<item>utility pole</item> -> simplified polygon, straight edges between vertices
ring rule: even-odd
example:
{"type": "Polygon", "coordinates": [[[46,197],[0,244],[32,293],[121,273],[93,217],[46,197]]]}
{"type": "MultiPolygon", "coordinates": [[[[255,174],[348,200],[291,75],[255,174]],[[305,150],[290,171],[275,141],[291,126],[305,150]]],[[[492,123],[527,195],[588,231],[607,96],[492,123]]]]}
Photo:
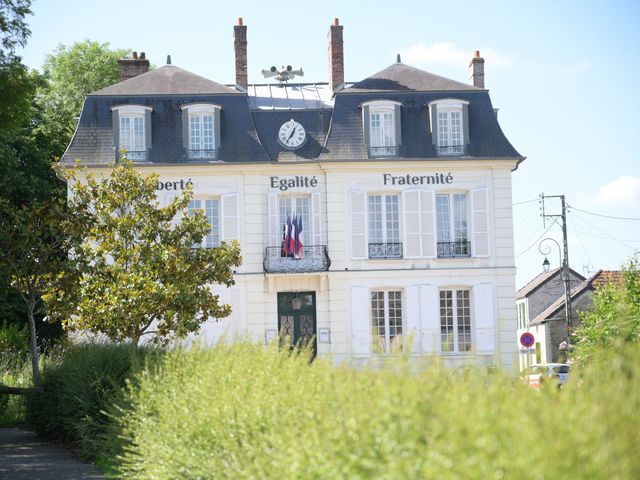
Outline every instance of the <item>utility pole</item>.
{"type": "Polygon", "coordinates": [[[563,244],[563,257],[562,259],[563,279],[565,295],[565,318],[567,329],[567,343],[571,346],[571,334],[573,326],[572,317],[572,308],[571,304],[569,263],[568,256],[567,222],[566,219],[566,204],[564,195],[546,196],[542,193],[541,195],[543,223],[546,228],[545,221],[547,217],[551,218],[557,222],[559,218],[562,222],[563,244]],[[545,202],[545,198],[560,198],[561,202],[561,211],[560,215],[546,213],[545,202]]]}

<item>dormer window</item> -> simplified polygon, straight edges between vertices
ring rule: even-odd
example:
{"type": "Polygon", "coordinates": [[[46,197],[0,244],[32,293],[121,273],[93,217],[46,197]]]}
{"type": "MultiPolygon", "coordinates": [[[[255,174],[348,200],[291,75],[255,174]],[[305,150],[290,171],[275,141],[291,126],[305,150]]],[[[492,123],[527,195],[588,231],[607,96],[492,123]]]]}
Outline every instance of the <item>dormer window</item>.
{"type": "Polygon", "coordinates": [[[469,102],[463,100],[451,99],[445,99],[429,103],[432,141],[436,146],[437,154],[443,156],[460,156],[467,154],[467,148],[469,135],[468,122],[468,106],[469,102]]]}
{"type": "Polygon", "coordinates": [[[151,108],[139,105],[124,105],[112,108],[113,115],[114,143],[119,159],[121,150],[125,150],[124,157],[135,162],[142,162],[148,160],[148,150],[151,144],[151,108]]]}
{"type": "Polygon", "coordinates": [[[187,158],[194,161],[203,160],[213,160],[217,158],[217,152],[220,142],[220,113],[221,107],[213,104],[191,104],[182,107],[183,117],[183,143],[187,151],[187,158]]]}
{"type": "Polygon", "coordinates": [[[369,153],[369,157],[380,157],[399,156],[399,146],[401,143],[401,132],[400,128],[401,116],[400,102],[392,101],[373,101],[362,104],[363,118],[363,123],[365,142],[369,153]]]}

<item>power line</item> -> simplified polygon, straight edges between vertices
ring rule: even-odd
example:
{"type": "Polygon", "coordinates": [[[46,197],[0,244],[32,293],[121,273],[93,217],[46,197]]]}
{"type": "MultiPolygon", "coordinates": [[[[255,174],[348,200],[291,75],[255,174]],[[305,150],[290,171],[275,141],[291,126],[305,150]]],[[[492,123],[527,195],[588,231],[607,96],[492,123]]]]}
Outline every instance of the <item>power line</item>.
{"type": "Polygon", "coordinates": [[[513,206],[525,204],[534,202],[538,202],[541,200],[538,198],[534,198],[536,199],[533,199],[525,201],[514,203],[512,204],[513,206]]]}
{"type": "Polygon", "coordinates": [[[579,215],[578,215],[574,213],[573,215],[591,227],[595,229],[604,234],[607,238],[615,241],[628,248],[633,251],[637,250],[633,247],[627,244],[623,241],[612,236],[605,231],[597,227],[586,220],[579,215]]]}
{"type": "Polygon", "coordinates": [[[551,224],[532,244],[524,250],[514,257],[517,259],[525,253],[530,249],[537,244],[537,243],[553,226],[553,224],[551,224]]]}
{"type": "Polygon", "coordinates": [[[586,210],[582,210],[572,206],[568,205],[568,206],[571,210],[575,210],[584,213],[591,215],[600,217],[620,220],[639,221],[640,221],[640,218],[628,217],[621,217],[605,215],[587,211],[586,210]]]}

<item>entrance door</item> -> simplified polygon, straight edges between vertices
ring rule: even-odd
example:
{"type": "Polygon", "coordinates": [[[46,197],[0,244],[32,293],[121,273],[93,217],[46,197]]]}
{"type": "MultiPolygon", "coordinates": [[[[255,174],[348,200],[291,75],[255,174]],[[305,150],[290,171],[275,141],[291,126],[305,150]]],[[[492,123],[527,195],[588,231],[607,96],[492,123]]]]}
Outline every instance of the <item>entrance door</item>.
{"type": "Polygon", "coordinates": [[[283,343],[286,337],[290,344],[290,348],[311,346],[313,353],[313,357],[315,357],[317,348],[316,335],[316,319],[315,292],[284,292],[278,294],[278,329],[283,343]]]}

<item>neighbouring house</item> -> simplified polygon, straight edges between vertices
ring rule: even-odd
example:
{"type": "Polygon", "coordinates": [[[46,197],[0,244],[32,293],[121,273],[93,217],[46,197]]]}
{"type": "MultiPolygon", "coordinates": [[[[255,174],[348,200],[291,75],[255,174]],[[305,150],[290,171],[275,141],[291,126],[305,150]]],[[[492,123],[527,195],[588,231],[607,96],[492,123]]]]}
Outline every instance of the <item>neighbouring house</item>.
{"type": "Polygon", "coordinates": [[[501,129],[484,80],[484,59],[476,51],[470,63],[471,84],[458,82],[397,62],[360,81],[344,81],[343,28],[336,19],[328,33],[329,81],[297,83],[300,70],[262,66],[271,83],[248,83],[247,28],[240,20],[234,28],[236,85],[222,85],[169,64],[151,71],[144,54],[120,61],[123,81],[87,95],[75,135],[61,161],[69,165],[76,160],[98,175],[118,160],[122,148],[141,172],[159,174],[158,200],[165,205],[188,184],[194,185],[191,208],[204,210],[212,228],[201,247],[214,247],[222,241],[239,240],[244,263],[236,271],[234,287],[211,286],[234,310],[228,319],[206,322],[200,334],[207,342],[216,342],[223,333],[247,335],[255,341],[270,343],[282,332],[295,341],[309,342],[319,355],[331,355],[336,362],[367,363],[408,350],[416,357],[441,356],[447,365],[474,364],[517,368],[515,289],[511,175],[523,158],[511,145],[501,129]]]}
{"type": "MultiPolygon", "coordinates": [[[[561,343],[567,339],[567,325],[565,313],[565,298],[564,285],[562,279],[562,268],[539,275],[517,292],[516,301],[518,312],[518,336],[525,332],[531,332],[535,338],[535,347],[530,349],[521,348],[520,362],[521,368],[543,363],[563,362],[566,360],[560,348],[561,343]]],[[[572,323],[575,330],[580,324],[580,313],[589,310],[593,304],[593,294],[598,287],[610,283],[620,284],[620,271],[607,271],[599,270],[587,279],[570,269],[572,323]]]]}

